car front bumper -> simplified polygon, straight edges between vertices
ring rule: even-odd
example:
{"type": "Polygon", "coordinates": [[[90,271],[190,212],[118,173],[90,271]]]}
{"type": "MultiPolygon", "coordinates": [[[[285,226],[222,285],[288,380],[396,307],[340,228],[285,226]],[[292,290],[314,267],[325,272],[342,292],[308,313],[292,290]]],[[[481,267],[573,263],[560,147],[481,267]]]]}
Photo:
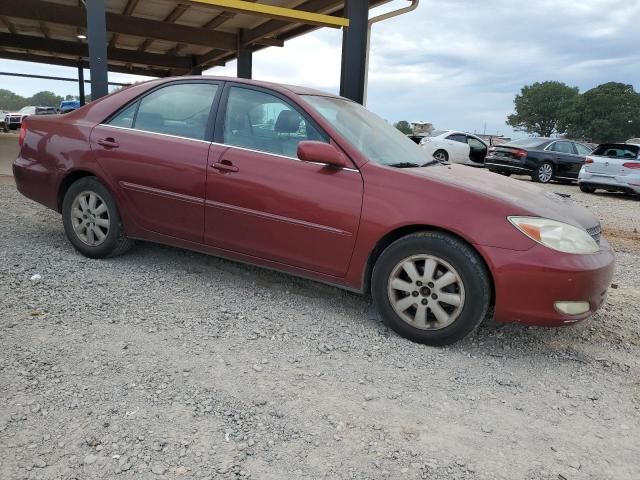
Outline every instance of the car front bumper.
{"type": "Polygon", "coordinates": [[[617,176],[588,172],[583,169],[579,175],[578,183],[582,185],[598,188],[619,190],[633,193],[640,194],[640,172],[628,175],[617,176]]]}
{"type": "Polygon", "coordinates": [[[477,247],[488,262],[493,273],[495,288],[495,319],[500,322],[511,323],[520,323],[536,326],[564,326],[591,317],[603,304],[614,273],[615,263],[615,255],[605,238],[601,238],[599,252],[587,255],[564,254],[538,244],[527,251],[519,252],[493,247],[477,247]],[[566,315],[556,308],[557,302],[588,302],[588,311],[575,315],[566,315]]]}

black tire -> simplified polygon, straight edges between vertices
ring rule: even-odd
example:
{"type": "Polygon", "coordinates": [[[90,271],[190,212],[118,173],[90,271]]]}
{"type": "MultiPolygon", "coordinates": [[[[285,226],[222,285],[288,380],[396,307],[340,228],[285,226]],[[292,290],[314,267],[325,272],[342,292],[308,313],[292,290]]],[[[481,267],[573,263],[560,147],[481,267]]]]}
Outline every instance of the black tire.
{"type": "Polygon", "coordinates": [[[422,232],[403,237],[387,247],[377,260],[372,273],[371,290],[373,301],[384,323],[400,335],[415,342],[435,346],[442,346],[454,343],[464,338],[474,331],[490,314],[491,308],[492,288],[489,274],[480,256],[468,244],[448,234],[437,232],[422,232]],[[454,268],[461,279],[464,289],[464,301],[453,323],[438,329],[422,329],[412,325],[400,317],[394,309],[388,290],[390,279],[394,271],[402,261],[414,255],[428,255],[444,261],[454,268]]]}
{"type": "Polygon", "coordinates": [[[81,178],[70,186],[65,195],[62,207],[62,216],[64,229],[67,237],[74,247],[81,253],[90,258],[106,258],[121,255],[131,248],[134,242],[126,237],[116,203],[111,193],[96,177],[90,176],[81,178]],[[99,245],[92,246],[84,242],[76,232],[72,223],[72,209],[74,200],[81,194],[87,192],[97,194],[107,207],[107,213],[110,224],[104,239],[99,245]]]}
{"type": "Polygon", "coordinates": [[[536,169],[533,174],[532,179],[536,182],[543,183],[545,184],[550,182],[554,178],[555,172],[555,168],[551,162],[545,161],[540,164],[536,169]],[[550,169],[551,173],[549,177],[545,171],[546,169],[550,169]]]}
{"type": "Polygon", "coordinates": [[[434,151],[433,158],[437,160],[439,155],[440,156],[442,157],[438,160],[440,161],[448,162],[449,158],[448,152],[442,149],[440,149],[435,152],[434,151]]]}
{"type": "Polygon", "coordinates": [[[593,193],[596,191],[596,187],[580,184],[579,187],[582,192],[587,193],[593,193]]]}

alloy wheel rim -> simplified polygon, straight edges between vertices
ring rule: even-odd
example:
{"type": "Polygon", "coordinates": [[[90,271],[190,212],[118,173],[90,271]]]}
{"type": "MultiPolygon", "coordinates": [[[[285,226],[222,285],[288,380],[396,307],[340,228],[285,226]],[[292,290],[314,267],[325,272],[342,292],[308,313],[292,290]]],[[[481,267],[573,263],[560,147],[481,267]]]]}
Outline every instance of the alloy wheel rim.
{"type": "Polygon", "coordinates": [[[445,154],[442,152],[436,152],[438,153],[434,154],[434,158],[439,161],[445,161],[445,154]]]}
{"type": "Polygon", "coordinates": [[[89,246],[95,247],[101,245],[106,239],[109,233],[110,227],[110,213],[107,205],[103,198],[95,192],[91,191],[83,191],[74,198],[71,208],[71,221],[74,232],[80,241],[89,246]]]}
{"type": "Polygon", "coordinates": [[[465,290],[463,282],[459,274],[450,264],[439,258],[431,255],[422,254],[408,257],[399,262],[390,273],[388,284],[388,297],[395,312],[405,323],[422,330],[439,330],[452,324],[459,316],[465,304],[465,290]]]}
{"type": "Polygon", "coordinates": [[[553,172],[550,164],[543,164],[540,168],[540,172],[539,177],[540,181],[544,183],[550,181],[553,172]]]}

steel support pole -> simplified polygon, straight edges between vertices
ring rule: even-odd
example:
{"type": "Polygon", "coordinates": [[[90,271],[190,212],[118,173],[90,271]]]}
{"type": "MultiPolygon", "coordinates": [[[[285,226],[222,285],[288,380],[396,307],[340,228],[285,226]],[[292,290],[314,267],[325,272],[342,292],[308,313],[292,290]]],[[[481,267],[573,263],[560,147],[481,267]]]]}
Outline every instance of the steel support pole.
{"type": "Polygon", "coordinates": [[[362,104],[364,100],[365,84],[367,39],[368,35],[368,22],[369,2],[365,0],[346,0],[345,5],[345,12],[350,24],[343,31],[342,54],[340,90],[340,95],[362,104]]]}
{"type": "Polygon", "coordinates": [[[252,51],[251,46],[244,43],[244,33],[245,32],[241,31],[238,36],[237,61],[237,77],[239,78],[252,79],[252,51]]]}
{"type": "Polygon", "coordinates": [[[79,93],[79,97],[80,105],[83,106],[86,104],[85,86],[84,73],[84,67],[82,62],[78,62],[78,73],[79,93]]]}
{"type": "Polygon", "coordinates": [[[86,0],[87,24],[87,32],[89,51],[89,58],[91,77],[91,95],[93,100],[108,95],[108,75],[107,52],[107,38],[105,12],[105,0],[86,0]]]}

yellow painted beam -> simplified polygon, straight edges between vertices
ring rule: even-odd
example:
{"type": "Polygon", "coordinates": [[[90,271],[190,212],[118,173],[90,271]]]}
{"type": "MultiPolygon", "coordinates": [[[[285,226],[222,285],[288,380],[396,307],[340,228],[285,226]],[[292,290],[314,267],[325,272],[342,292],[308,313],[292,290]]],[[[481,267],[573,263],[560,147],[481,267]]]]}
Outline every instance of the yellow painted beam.
{"type": "Polygon", "coordinates": [[[293,9],[263,4],[255,3],[243,0],[191,0],[192,3],[209,5],[227,11],[231,11],[244,14],[260,16],[292,22],[336,28],[348,27],[350,21],[345,18],[293,9]]]}

